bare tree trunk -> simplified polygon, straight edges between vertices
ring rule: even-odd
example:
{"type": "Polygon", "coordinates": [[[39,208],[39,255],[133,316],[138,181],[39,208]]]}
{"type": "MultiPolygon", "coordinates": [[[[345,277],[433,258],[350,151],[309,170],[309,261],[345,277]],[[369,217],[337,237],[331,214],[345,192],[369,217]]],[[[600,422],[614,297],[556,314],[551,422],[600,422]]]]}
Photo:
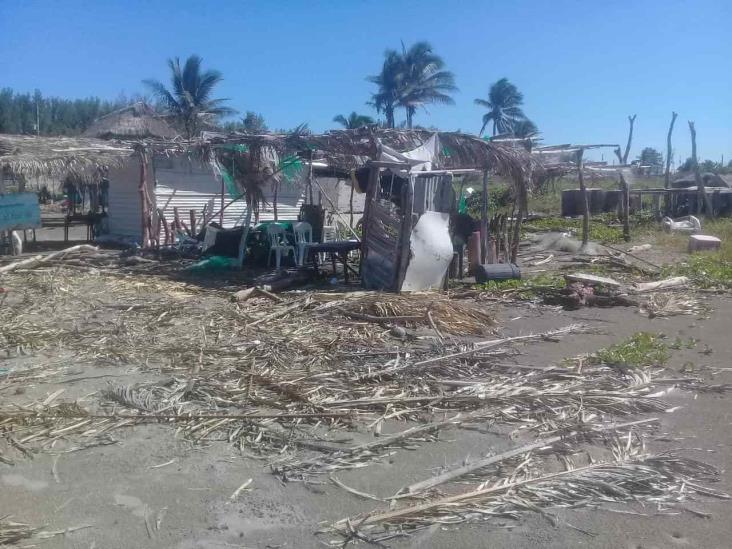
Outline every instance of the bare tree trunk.
{"type": "Polygon", "coordinates": [[[634,123],[637,115],[628,116],[629,124],[629,131],[628,138],[625,150],[623,156],[623,164],[627,165],[629,155],[632,142],[633,133],[634,127],[634,123]]]}
{"type": "Polygon", "coordinates": [[[582,248],[584,249],[589,241],[590,215],[589,198],[589,194],[586,187],[583,174],[583,164],[584,166],[583,157],[584,149],[580,148],[577,152],[578,180],[582,194],[583,217],[582,230],[582,248]]]}
{"type": "MultiPolygon", "coordinates": [[[[672,151],[672,142],[671,140],[674,127],[675,121],[678,116],[676,112],[672,112],[672,117],[667,136],[667,148],[665,172],[664,187],[667,191],[670,187],[670,170],[672,151]]],[[[669,215],[671,206],[668,193],[666,193],[664,197],[665,198],[664,211],[666,215],[669,215]]]]}
{"type": "Polygon", "coordinates": [[[667,136],[667,149],[666,162],[665,177],[664,188],[669,190],[670,186],[670,168],[672,152],[672,142],[671,140],[674,127],[675,121],[678,116],[676,112],[672,112],[672,117],[669,129],[667,136]]]}
{"type": "Polygon", "coordinates": [[[694,168],[695,180],[697,187],[697,208],[700,213],[703,205],[706,216],[714,217],[714,213],[712,204],[710,198],[706,192],[704,183],[701,175],[697,157],[696,136],[695,126],[693,121],[689,121],[688,123],[691,135],[692,147],[692,160],[694,168]]]}
{"type": "Polygon", "coordinates": [[[614,152],[618,159],[618,163],[622,166],[623,162],[622,152],[619,146],[614,149],[614,152]]]}

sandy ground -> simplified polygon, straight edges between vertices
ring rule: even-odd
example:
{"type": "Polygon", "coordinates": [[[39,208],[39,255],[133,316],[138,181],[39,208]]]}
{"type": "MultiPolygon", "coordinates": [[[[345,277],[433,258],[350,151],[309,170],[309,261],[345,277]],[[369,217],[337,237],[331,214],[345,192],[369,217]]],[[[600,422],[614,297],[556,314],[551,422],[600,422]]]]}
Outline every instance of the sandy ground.
{"type": "MultiPolygon", "coordinates": [[[[386,504],[359,498],[324,480],[321,484],[285,483],[270,472],[267,462],[246,457],[224,442],[197,446],[176,438],[172,428],[161,425],[142,425],[114,432],[119,444],[95,447],[54,458],[41,452],[30,459],[20,459],[12,466],[0,463],[0,517],[9,514],[16,520],[54,530],[90,526],[40,543],[43,548],[155,548],[188,549],[227,547],[271,548],[317,548],[333,537],[313,535],[321,524],[373,509],[386,509],[386,504]],[[232,503],[230,496],[246,479],[252,479],[251,488],[232,503]]],[[[635,507],[616,507],[624,514],[582,509],[558,511],[559,524],[554,526],[540,516],[527,511],[519,521],[429,529],[406,540],[392,542],[393,547],[538,548],[729,548],[732,526],[726,518],[730,508],[726,502],[706,500],[689,503],[692,509],[712,515],[705,519],[691,513],[635,507]]],[[[560,342],[543,341],[521,347],[520,364],[545,365],[608,345],[641,330],[700,340],[695,348],[675,351],[669,369],[678,371],[683,365],[727,367],[732,347],[729,318],[732,313],[732,299],[715,295],[704,297],[713,310],[707,319],[685,316],[648,320],[632,308],[559,311],[528,304],[491,305],[506,336],[547,330],[580,321],[598,329],[598,333],[568,336],[560,342]]],[[[417,450],[397,452],[390,460],[361,469],[338,472],[338,478],[348,486],[382,497],[391,495],[401,486],[428,476],[433,469],[515,446],[505,429],[498,427],[485,433],[458,429],[441,431],[438,442],[422,444],[417,450]]],[[[732,493],[732,452],[729,447],[732,412],[729,398],[723,394],[674,391],[668,398],[680,408],[662,418],[662,425],[649,444],[654,452],[677,448],[723,470],[723,481],[716,488],[732,493]]],[[[60,356],[59,361],[68,360],[64,374],[31,384],[18,393],[0,388],[2,406],[36,400],[64,388],[64,399],[82,398],[103,388],[110,379],[123,384],[156,379],[155,372],[141,373],[135,366],[74,366],[74,356],[60,356]]],[[[25,358],[0,360],[0,368],[13,367],[25,358]]],[[[732,372],[724,372],[713,379],[719,383],[732,382],[732,372]]],[[[405,426],[388,426],[399,431],[405,426]]]]}

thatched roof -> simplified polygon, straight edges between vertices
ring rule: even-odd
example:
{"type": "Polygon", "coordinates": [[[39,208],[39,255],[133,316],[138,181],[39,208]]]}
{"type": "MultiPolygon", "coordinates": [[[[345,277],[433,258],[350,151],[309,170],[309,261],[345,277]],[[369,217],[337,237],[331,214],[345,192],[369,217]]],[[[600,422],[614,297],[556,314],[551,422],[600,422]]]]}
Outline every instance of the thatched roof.
{"type": "MultiPolygon", "coordinates": [[[[270,134],[256,135],[239,133],[219,134],[204,134],[199,145],[210,153],[218,147],[234,144],[273,149],[280,155],[312,151],[314,158],[325,160],[330,166],[340,169],[349,169],[361,167],[370,159],[377,159],[379,146],[383,144],[399,152],[413,150],[429,140],[435,132],[419,130],[378,129],[365,127],[353,130],[338,130],[319,135],[307,134],[270,134]]],[[[441,151],[435,162],[438,169],[487,169],[497,174],[517,180],[525,177],[530,164],[538,176],[543,168],[536,158],[532,158],[523,148],[493,143],[472,135],[453,132],[438,132],[441,151]]]]}
{"type": "Polygon", "coordinates": [[[138,102],[98,118],[84,133],[84,136],[105,139],[156,139],[169,140],[178,137],[179,133],[166,121],[164,117],[155,112],[150,106],[142,102],[138,102]]]}
{"type": "Polygon", "coordinates": [[[100,168],[115,167],[122,165],[135,151],[132,145],[120,142],[112,142],[86,138],[52,137],[42,137],[4,134],[0,134],[0,169],[6,169],[16,174],[34,177],[42,176],[63,177],[71,173],[82,176],[86,174],[90,176],[100,168]]]}

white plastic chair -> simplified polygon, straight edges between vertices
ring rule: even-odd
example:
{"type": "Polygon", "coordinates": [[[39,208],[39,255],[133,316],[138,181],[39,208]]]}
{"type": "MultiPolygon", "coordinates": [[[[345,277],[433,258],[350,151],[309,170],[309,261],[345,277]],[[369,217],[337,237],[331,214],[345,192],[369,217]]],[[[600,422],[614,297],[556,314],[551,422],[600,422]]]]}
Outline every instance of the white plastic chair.
{"type": "Polygon", "coordinates": [[[282,226],[275,223],[271,223],[267,225],[267,232],[270,243],[270,248],[268,256],[267,266],[269,267],[271,263],[272,252],[275,254],[276,262],[276,269],[279,270],[280,268],[282,254],[284,251],[287,258],[291,252],[295,261],[297,258],[295,247],[287,243],[285,230],[282,226]]]}
{"type": "Polygon", "coordinates": [[[313,243],[312,230],[312,226],[307,222],[298,222],[293,227],[297,249],[297,262],[299,266],[303,266],[306,259],[308,246],[313,243]]]}
{"type": "Polygon", "coordinates": [[[663,218],[662,223],[665,231],[670,232],[675,232],[673,231],[696,233],[701,231],[701,221],[696,217],[692,215],[680,218],[676,220],[666,217],[663,218]]]}

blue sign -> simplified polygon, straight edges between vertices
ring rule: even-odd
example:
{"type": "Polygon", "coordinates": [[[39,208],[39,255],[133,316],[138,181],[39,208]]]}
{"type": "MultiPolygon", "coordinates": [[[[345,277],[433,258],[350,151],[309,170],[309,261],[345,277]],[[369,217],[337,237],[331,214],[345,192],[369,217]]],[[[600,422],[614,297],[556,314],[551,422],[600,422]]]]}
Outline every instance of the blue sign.
{"type": "Polygon", "coordinates": [[[17,230],[37,228],[41,228],[41,221],[40,208],[37,194],[31,192],[27,193],[19,193],[0,195],[0,230],[17,230]]]}

